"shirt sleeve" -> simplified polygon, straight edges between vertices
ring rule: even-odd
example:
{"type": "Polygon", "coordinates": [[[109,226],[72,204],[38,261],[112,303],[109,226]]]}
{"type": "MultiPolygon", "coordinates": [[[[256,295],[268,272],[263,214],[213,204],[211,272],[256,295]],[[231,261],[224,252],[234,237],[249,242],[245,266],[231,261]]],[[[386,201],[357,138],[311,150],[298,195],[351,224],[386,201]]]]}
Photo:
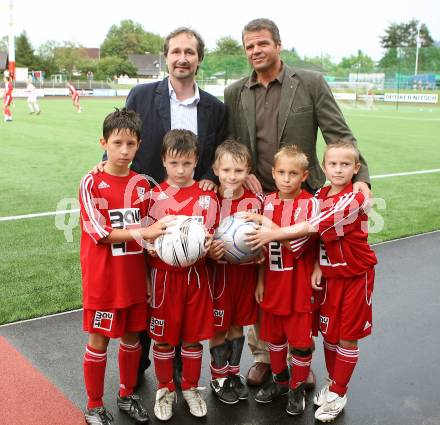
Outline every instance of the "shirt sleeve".
{"type": "Polygon", "coordinates": [[[324,199],[321,209],[321,213],[315,218],[310,220],[310,224],[317,230],[322,240],[327,241],[336,240],[351,232],[357,226],[362,214],[366,212],[368,205],[368,200],[362,192],[355,193],[351,192],[343,195],[332,207],[326,208],[324,199]]]}
{"type": "Polygon", "coordinates": [[[109,235],[112,229],[107,220],[108,215],[107,208],[107,201],[99,196],[96,191],[94,178],[91,174],[87,174],[81,181],[79,198],[80,202],[80,212],[83,229],[93,240],[96,243],[109,235]]]}

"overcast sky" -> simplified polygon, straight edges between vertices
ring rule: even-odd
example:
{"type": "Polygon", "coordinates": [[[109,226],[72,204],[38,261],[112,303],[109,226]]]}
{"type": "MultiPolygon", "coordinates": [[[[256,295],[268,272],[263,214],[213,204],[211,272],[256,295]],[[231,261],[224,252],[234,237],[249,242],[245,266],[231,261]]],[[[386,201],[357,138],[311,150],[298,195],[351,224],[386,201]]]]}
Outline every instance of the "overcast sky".
{"type": "MultiPolygon", "coordinates": [[[[240,40],[242,27],[251,19],[262,17],[273,19],[279,27],[283,46],[287,48],[295,47],[300,55],[313,56],[328,53],[335,60],[354,54],[360,49],[378,61],[383,53],[379,44],[379,37],[391,22],[405,22],[415,18],[427,24],[433,38],[440,41],[440,0],[370,0],[366,1],[346,0],[311,0],[305,1],[289,0],[267,1],[257,0],[184,1],[170,0],[124,0],[118,1],[78,0],[71,2],[48,0],[14,0],[15,22],[15,35],[19,34],[25,29],[34,49],[48,40],[79,42],[86,47],[99,47],[111,26],[125,19],[131,19],[142,24],[145,30],[157,33],[163,36],[178,26],[188,25],[198,30],[204,39],[208,48],[213,48],[217,39],[227,35],[240,40]]],[[[0,0],[0,37],[8,35],[8,15],[9,0],[0,0]]]]}

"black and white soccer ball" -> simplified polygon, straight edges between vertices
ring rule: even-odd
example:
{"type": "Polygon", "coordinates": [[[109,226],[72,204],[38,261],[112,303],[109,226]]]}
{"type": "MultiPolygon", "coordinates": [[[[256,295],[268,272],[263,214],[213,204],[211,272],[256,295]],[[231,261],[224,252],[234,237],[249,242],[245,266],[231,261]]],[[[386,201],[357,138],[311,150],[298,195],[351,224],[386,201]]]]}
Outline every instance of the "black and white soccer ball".
{"type": "Polygon", "coordinates": [[[155,239],[154,244],[156,252],[160,259],[169,265],[180,267],[186,267],[190,266],[196,262],[206,254],[205,244],[206,234],[206,228],[196,218],[180,215],[175,217],[175,223],[168,227],[166,235],[162,235],[155,239]]]}
{"type": "Polygon", "coordinates": [[[254,251],[246,244],[245,239],[248,233],[256,229],[257,225],[253,222],[246,222],[241,213],[237,213],[223,219],[216,230],[214,237],[215,240],[220,240],[224,243],[225,251],[223,259],[230,263],[234,263],[236,264],[249,262],[260,256],[261,249],[256,250],[254,251]]]}

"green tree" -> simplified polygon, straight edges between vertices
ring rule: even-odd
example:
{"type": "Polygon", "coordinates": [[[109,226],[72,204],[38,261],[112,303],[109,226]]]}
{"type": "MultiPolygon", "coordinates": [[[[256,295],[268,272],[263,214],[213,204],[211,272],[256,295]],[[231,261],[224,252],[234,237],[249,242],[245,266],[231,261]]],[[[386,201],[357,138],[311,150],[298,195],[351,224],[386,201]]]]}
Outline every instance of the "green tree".
{"type": "Polygon", "coordinates": [[[243,48],[240,43],[236,40],[229,36],[224,36],[226,37],[222,37],[216,41],[216,45],[212,53],[219,55],[229,55],[236,56],[243,55],[243,48]]]}
{"type": "Polygon", "coordinates": [[[129,76],[135,76],[137,71],[136,67],[131,63],[127,60],[119,57],[112,56],[108,56],[100,60],[97,65],[95,75],[95,79],[100,79],[105,80],[111,78],[115,75],[127,74],[129,76]]]}
{"type": "Polygon", "coordinates": [[[7,52],[8,50],[8,36],[2,36],[4,37],[0,38],[0,51],[7,52]]]}
{"type": "Polygon", "coordinates": [[[93,67],[94,67],[93,62],[87,56],[84,49],[81,45],[76,44],[72,42],[64,42],[62,46],[56,47],[54,50],[54,59],[56,64],[59,71],[67,73],[69,79],[74,72],[85,72],[93,67]]]}
{"type": "Polygon", "coordinates": [[[104,41],[101,45],[101,57],[114,56],[128,59],[128,54],[144,54],[145,52],[158,53],[161,51],[163,44],[163,39],[160,35],[145,31],[142,26],[142,25],[131,20],[124,20],[119,23],[121,24],[111,26],[104,41]]]}
{"type": "Polygon", "coordinates": [[[319,56],[315,56],[311,57],[307,56],[304,56],[304,62],[308,64],[311,64],[317,67],[322,71],[332,72],[332,71],[336,69],[337,66],[335,62],[334,62],[329,54],[322,54],[319,56]]]}
{"type": "Polygon", "coordinates": [[[362,73],[369,73],[374,72],[375,64],[372,58],[362,52],[362,50],[358,50],[357,55],[353,55],[348,57],[343,57],[341,61],[338,65],[338,68],[343,69],[341,70],[351,71],[355,70],[362,73]]]}
{"type": "Polygon", "coordinates": [[[50,40],[45,43],[39,46],[36,53],[36,69],[43,70],[47,75],[51,75],[60,71],[55,60],[55,49],[62,46],[59,43],[53,40],[50,40]]]}
{"type": "Polygon", "coordinates": [[[421,47],[428,47],[433,45],[434,41],[430,34],[428,27],[424,24],[413,18],[410,22],[397,23],[395,22],[390,24],[385,30],[385,35],[380,37],[380,43],[383,48],[386,49],[401,47],[416,47],[417,39],[417,32],[420,25],[420,39],[421,47]]]}
{"type": "Polygon", "coordinates": [[[16,66],[19,67],[27,67],[32,69],[35,64],[35,58],[34,51],[27,36],[24,30],[15,40],[15,44],[16,66]]]}

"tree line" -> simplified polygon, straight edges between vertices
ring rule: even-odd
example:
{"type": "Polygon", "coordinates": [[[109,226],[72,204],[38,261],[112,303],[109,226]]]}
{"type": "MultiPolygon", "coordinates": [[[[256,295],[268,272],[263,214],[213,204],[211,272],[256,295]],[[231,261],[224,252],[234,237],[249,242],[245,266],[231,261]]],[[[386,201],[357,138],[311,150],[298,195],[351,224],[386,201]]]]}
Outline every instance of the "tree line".
{"type": "MultiPolygon", "coordinates": [[[[164,39],[161,35],[147,31],[138,23],[131,20],[123,20],[117,25],[112,25],[100,47],[100,60],[93,60],[87,57],[83,46],[69,41],[61,42],[51,40],[34,49],[26,33],[22,32],[15,40],[16,50],[16,66],[27,67],[31,70],[42,70],[48,75],[63,73],[70,77],[74,71],[80,71],[85,79],[87,72],[93,72],[95,79],[105,80],[116,75],[126,74],[130,76],[136,76],[136,68],[128,59],[128,54],[161,53],[164,39]]],[[[377,63],[360,49],[356,54],[344,57],[338,62],[334,62],[328,53],[315,57],[307,56],[301,57],[294,48],[286,49],[280,54],[287,65],[313,68],[337,76],[345,76],[350,72],[368,73],[375,72],[410,72],[414,70],[415,52],[418,36],[419,44],[419,72],[430,72],[440,69],[440,47],[436,46],[427,26],[414,19],[408,22],[390,24],[379,38],[379,42],[384,51],[384,55],[377,63]]],[[[250,69],[240,42],[228,35],[217,40],[215,47],[207,52],[199,73],[199,78],[206,79],[214,77],[227,79],[240,77],[249,73],[250,69]]],[[[0,50],[7,51],[7,36],[0,39],[0,50]]]]}

